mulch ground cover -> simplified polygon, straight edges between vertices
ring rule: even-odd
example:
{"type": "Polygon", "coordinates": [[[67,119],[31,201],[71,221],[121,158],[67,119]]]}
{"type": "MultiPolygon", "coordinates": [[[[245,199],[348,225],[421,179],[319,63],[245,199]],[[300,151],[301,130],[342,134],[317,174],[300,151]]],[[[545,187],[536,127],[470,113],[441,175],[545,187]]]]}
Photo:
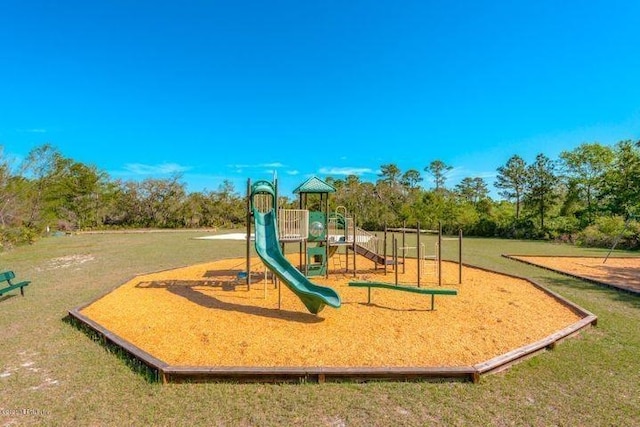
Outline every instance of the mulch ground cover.
{"type": "Polygon", "coordinates": [[[537,256],[509,255],[509,258],[518,260],[559,272],[622,289],[634,293],[640,293],[640,258],[636,257],[610,257],[605,261],[605,257],[580,257],[558,256],[537,256]]]}
{"type": "MultiPolygon", "coordinates": [[[[244,259],[230,259],[138,276],[81,310],[83,314],[125,340],[172,366],[235,366],[283,367],[298,366],[365,367],[411,367],[470,366],[544,338],[578,321],[581,317],[573,310],[524,280],[464,266],[462,283],[458,285],[458,265],[450,262],[443,263],[443,288],[457,289],[457,296],[436,296],[435,308],[432,312],[430,296],[384,289],[372,289],[371,304],[367,304],[367,289],[347,287],[354,274],[340,271],[346,264],[343,254],[328,262],[333,270],[328,279],[316,277],[310,279],[316,284],[333,287],[341,296],[342,306],[338,309],[327,307],[317,315],[309,314],[298,298],[284,285],[276,288],[258,258],[252,260],[252,284],[250,288],[236,279],[245,266],[244,259]]],[[[358,258],[359,269],[356,280],[394,282],[395,275],[391,267],[386,275],[365,258],[358,258]]],[[[407,260],[404,273],[398,275],[400,284],[416,285],[417,260],[407,260]]],[[[428,261],[422,274],[422,287],[438,288],[433,261],[428,261]]],[[[289,259],[295,264],[299,257],[294,256],[289,259]]]]}

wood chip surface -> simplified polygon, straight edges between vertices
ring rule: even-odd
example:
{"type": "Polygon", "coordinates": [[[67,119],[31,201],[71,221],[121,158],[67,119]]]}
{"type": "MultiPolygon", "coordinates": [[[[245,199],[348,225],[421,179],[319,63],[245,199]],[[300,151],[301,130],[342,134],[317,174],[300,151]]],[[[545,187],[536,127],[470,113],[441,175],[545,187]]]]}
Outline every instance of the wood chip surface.
{"type": "MultiPolygon", "coordinates": [[[[458,265],[450,262],[443,263],[443,288],[456,289],[458,296],[435,296],[435,310],[431,311],[431,296],[384,289],[371,289],[372,304],[367,304],[367,289],[348,287],[348,281],[354,280],[353,273],[344,273],[345,255],[336,255],[329,261],[330,279],[311,277],[315,284],[332,287],[341,295],[342,305],[339,309],[327,307],[317,315],[310,314],[296,296],[283,284],[277,290],[258,257],[252,260],[252,284],[250,289],[236,277],[245,267],[245,259],[229,259],[139,276],[83,309],[82,313],[120,337],[168,364],[181,366],[254,367],[412,367],[465,366],[473,365],[544,338],[578,321],[580,317],[572,310],[526,281],[473,268],[464,267],[462,284],[458,284],[458,265]]],[[[357,280],[394,282],[395,274],[391,267],[385,276],[382,269],[375,270],[371,261],[359,257],[357,280]]],[[[406,285],[416,285],[416,260],[407,260],[405,274],[399,274],[399,282],[406,285]]],[[[437,288],[433,261],[428,261],[422,276],[422,287],[437,288]]],[[[289,258],[294,265],[298,262],[298,255],[289,258]]]]}
{"type": "Polygon", "coordinates": [[[557,271],[588,279],[593,280],[631,291],[636,293],[640,293],[640,258],[634,257],[610,257],[605,261],[605,257],[568,257],[546,256],[510,256],[513,258],[557,271]]]}

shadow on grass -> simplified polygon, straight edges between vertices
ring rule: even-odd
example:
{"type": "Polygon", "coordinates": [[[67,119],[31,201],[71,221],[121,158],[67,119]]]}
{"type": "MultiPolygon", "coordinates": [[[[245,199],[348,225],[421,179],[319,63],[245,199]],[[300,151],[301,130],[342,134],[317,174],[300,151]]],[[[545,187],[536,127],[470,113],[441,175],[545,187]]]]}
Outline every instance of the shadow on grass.
{"type": "Polygon", "coordinates": [[[593,278],[578,274],[514,258],[506,257],[509,259],[529,265],[539,270],[554,273],[554,275],[545,274],[538,276],[543,280],[552,285],[560,286],[569,289],[580,289],[605,293],[612,296],[616,300],[630,304],[635,307],[640,307],[640,289],[637,283],[640,275],[640,268],[632,267],[625,267],[606,265],[590,267],[607,272],[607,276],[602,278],[593,278]]]}
{"type": "MultiPolygon", "coordinates": [[[[250,315],[268,318],[277,319],[309,324],[322,322],[324,319],[312,314],[301,312],[278,309],[272,309],[256,306],[225,302],[196,290],[192,287],[206,285],[214,287],[220,287],[224,290],[235,290],[235,285],[228,283],[220,286],[214,285],[210,285],[205,281],[195,281],[177,280],[173,281],[144,282],[140,283],[135,287],[144,288],[163,288],[174,294],[206,308],[225,311],[232,311],[250,315]],[[234,289],[225,289],[225,286],[234,286],[234,289]]],[[[247,285],[241,284],[240,286],[244,287],[247,285]]]]}
{"type": "Polygon", "coordinates": [[[612,287],[619,283],[621,283],[632,288],[636,288],[637,291],[640,292],[640,267],[626,267],[612,266],[604,264],[598,267],[607,273],[607,281],[612,283],[612,287]]]}
{"type": "Polygon", "coordinates": [[[158,370],[144,363],[137,357],[118,345],[107,339],[101,334],[70,315],[61,318],[62,322],[73,327],[84,334],[93,341],[100,344],[107,352],[114,355],[135,373],[141,376],[149,383],[155,383],[160,382],[159,374],[158,370]]]}
{"type": "Polygon", "coordinates": [[[545,282],[556,287],[571,290],[594,292],[616,301],[624,303],[636,308],[640,309],[640,294],[630,292],[612,285],[566,276],[567,277],[553,277],[547,276],[543,278],[545,282]]]}

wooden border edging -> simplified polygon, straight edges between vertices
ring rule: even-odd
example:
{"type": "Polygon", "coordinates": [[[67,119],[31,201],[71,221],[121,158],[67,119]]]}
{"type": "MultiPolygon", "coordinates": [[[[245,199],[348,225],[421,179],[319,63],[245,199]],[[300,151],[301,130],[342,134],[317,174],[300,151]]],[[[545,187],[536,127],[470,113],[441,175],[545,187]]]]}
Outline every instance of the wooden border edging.
{"type": "Polygon", "coordinates": [[[552,291],[534,280],[521,276],[508,273],[498,272],[485,268],[463,263],[464,266],[510,277],[526,281],[569,308],[582,317],[579,321],[538,341],[513,350],[484,362],[474,365],[480,375],[500,372],[519,362],[534,356],[539,353],[548,349],[553,349],[557,343],[577,334],[584,329],[593,326],[597,326],[597,316],[560,295],[552,291]]]}
{"type": "Polygon", "coordinates": [[[169,365],[125,340],[121,338],[79,312],[81,307],[68,312],[73,318],[100,335],[106,342],[118,346],[131,356],[157,372],[157,376],[163,383],[186,382],[212,382],[216,381],[276,383],[281,382],[315,382],[319,383],[345,381],[377,381],[444,380],[453,380],[477,382],[479,378],[477,369],[473,367],[342,367],[221,367],[175,366],[169,365]]]}
{"type": "Polygon", "coordinates": [[[519,348],[484,362],[474,365],[480,375],[500,372],[507,369],[513,365],[534,356],[539,353],[548,349],[553,349],[557,343],[580,332],[582,329],[596,324],[597,316],[591,315],[582,319],[576,323],[541,340],[536,342],[519,348]]]}
{"type": "Polygon", "coordinates": [[[218,381],[278,383],[283,382],[314,382],[319,383],[349,381],[392,381],[433,380],[468,381],[475,382],[479,379],[477,370],[473,367],[445,367],[437,368],[427,367],[423,368],[417,367],[308,367],[182,367],[168,366],[161,371],[165,382],[181,382],[218,381]]]}
{"type": "Polygon", "coordinates": [[[264,367],[228,367],[172,366],[135,346],[84,315],[80,311],[103,297],[111,291],[82,306],[73,309],[68,312],[71,317],[96,333],[102,338],[104,343],[115,345],[132,357],[156,372],[156,378],[164,383],[185,382],[258,382],[262,383],[303,382],[378,381],[410,381],[441,380],[478,382],[482,375],[500,372],[547,349],[553,349],[557,343],[577,334],[585,328],[597,325],[597,317],[593,314],[536,282],[530,279],[512,274],[499,272],[463,263],[464,266],[527,281],[569,308],[582,317],[579,321],[536,342],[526,345],[472,366],[444,367],[264,367]]]}
{"type": "Polygon", "coordinates": [[[80,313],[81,307],[68,311],[69,315],[82,324],[97,333],[108,343],[115,345],[123,350],[146,365],[150,368],[160,372],[165,369],[168,365],[164,362],[118,336],[94,321],[80,313]]]}

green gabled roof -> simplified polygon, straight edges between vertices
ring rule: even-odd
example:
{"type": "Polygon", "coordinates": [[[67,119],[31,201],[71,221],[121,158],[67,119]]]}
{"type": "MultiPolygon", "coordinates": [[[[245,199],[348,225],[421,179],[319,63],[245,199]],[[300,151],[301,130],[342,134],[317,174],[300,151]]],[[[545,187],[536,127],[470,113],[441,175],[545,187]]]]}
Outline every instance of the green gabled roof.
{"type": "Polygon", "coordinates": [[[331,193],[336,192],[336,189],[332,186],[324,181],[316,177],[311,177],[299,186],[293,191],[294,194],[305,193],[331,193]]]}

